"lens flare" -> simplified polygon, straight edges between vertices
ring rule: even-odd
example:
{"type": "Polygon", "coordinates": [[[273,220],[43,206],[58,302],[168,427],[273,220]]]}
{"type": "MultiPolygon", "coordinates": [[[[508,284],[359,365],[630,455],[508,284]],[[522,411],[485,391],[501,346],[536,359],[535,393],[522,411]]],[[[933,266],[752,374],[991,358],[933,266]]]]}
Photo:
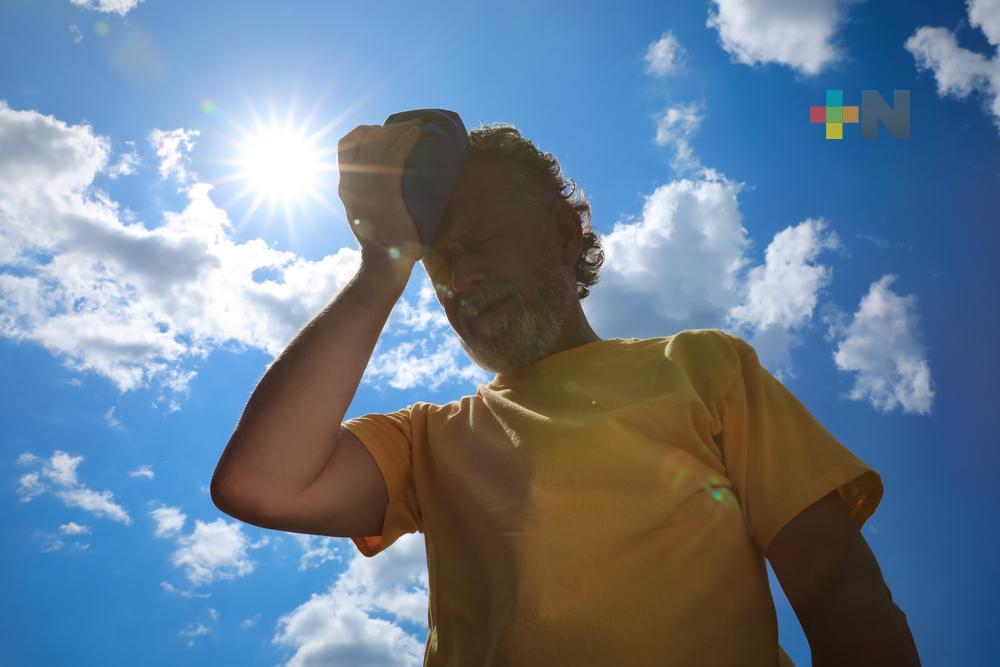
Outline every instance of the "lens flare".
{"type": "Polygon", "coordinates": [[[211,100],[203,100],[200,104],[200,108],[203,114],[214,117],[218,114],[218,108],[215,102],[211,100]]]}

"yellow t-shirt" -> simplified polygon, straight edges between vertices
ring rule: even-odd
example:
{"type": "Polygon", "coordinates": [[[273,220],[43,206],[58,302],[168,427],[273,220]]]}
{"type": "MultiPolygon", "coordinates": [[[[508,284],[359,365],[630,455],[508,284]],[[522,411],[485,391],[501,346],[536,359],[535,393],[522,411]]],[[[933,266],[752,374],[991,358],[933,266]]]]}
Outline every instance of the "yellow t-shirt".
{"type": "Polygon", "coordinates": [[[880,476],[842,445],[762,366],[749,343],[719,330],[707,329],[648,339],[606,339],[559,352],[445,405],[418,402],[391,414],[368,414],[343,424],[368,448],[386,480],[389,500],[381,535],[351,537],[364,556],[373,557],[405,533],[421,531],[425,536],[429,581],[428,637],[423,665],[791,665],[778,644],[777,623],[763,556],[772,538],[793,517],[831,491],[838,490],[859,529],[876,508],[883,492],[880,476]]]}

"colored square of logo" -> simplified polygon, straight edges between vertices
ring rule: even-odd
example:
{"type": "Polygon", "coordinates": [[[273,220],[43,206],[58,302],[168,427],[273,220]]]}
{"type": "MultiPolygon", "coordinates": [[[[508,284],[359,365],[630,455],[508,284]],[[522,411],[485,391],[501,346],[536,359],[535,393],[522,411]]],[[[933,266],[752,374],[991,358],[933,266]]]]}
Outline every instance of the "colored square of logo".
{"type": "Polygon", "coordinates": [[[842,109],[842,116],[843,114],[842,122],[847,123],[859,123],[859,106],[844,106],[842,109]]]}
{"type": "Polygon", "coordinates": [[[842,124],[838,122],[837,123],[829,122],[826,125],[826,140],[834,139],[838,140],[842,139],[842,124]]]}
{"type": "Polygon", "coordinates": [[[838,106],[835,107],[827,107],[826,114],[826,122],[831,123],[842,123],[842,107],[838,106]]]}
{"type": "Polygon", "coordinates": [[[826,106],[810,106],[810,123],[821,123],[826,121],[826,106]]]}
{"type": "Polygon", "coordinates": [[[843,102],[843,91],[840,89],[826,89],[826,106],[842,106],[843,102]]]}

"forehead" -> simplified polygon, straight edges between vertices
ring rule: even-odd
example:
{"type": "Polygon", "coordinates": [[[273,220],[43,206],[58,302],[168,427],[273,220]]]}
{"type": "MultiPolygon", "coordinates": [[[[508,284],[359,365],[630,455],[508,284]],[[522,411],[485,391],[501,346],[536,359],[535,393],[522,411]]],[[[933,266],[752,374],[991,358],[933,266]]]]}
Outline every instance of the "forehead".
{"type": "Polygon", "coordinates": [[[445,238],[457,239],[499,223],[498,218],[510,218],[506,214],[514,204],[508,182],[508,177],[503,167],[493,161],[481,160],[472,160],[465,163],[460,171],[456,185],[452,192],[436,243],[444,242],[445,238]]]}

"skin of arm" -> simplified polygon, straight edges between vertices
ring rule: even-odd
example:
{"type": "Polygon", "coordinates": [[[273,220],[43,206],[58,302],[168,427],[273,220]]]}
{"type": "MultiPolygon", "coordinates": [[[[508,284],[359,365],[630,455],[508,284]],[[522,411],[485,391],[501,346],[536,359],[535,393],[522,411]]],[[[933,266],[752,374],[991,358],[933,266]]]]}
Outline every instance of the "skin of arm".
{"type": "Polygon", "coordinates": [[[302,329],[268,369],[253,392],[218,463],[211,484],[212,501],[227,514],[258,525],[269,525],[285,514],[284,509],[321,474],[332,457],[343,418],[354,397],[381,332],[423,249],[417,229],[402,198],[401,181],[405,161],[420,135],[415,120],[387,126],[358,125],[338,143],[338,159],[341,175],[338,193],[344,203],[351,230],[361,243],[361,263],[357,273],[326,307],[302,329]]]}
{"type": "Polygon", "coordinates": [[[315,478],[331,455],[340,425],[353,397],[390,312],[403,291],[411,263],[402,271],[385,261],[363,260],[359,271],[330,304],[304,328],[274,362],[256,387],[216,468],[211,487],[213,502],[225,512],[248,521],[264,522],[315,478]]]}
{"type": "Polygon", "coordinates": [[[814,667],[886,665],[903,666],[920,666],[919,655],[904,613],[896,606],[873,553],[856,526],[838,493],[834,491],[804,510],[781,529],[767,548],[766,555],[807,636],[814,667]]]}

